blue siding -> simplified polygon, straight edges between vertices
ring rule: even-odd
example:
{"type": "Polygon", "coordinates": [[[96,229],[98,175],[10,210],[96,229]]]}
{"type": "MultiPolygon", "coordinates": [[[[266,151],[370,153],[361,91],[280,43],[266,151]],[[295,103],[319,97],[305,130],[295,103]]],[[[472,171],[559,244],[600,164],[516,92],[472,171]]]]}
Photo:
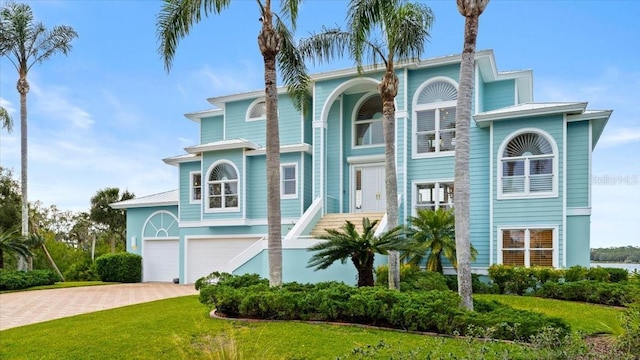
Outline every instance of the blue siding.
{"type": "Polygon", "coordinates": [[[288,199],[281,199],[281,215],[283,219],[290,218],[297,218],[301,216],[301,203],[303,198],[301,192],[301,184],[300,177],[302,168],[301,159],[300,153],[289,153],[285,154],[281,154],[281,164],[288,163],[293,163],[297,164],[297,172],[296,176],[297,182],[297,192],[298,196],[296,198],[288,199]]]}
{"type": "Polygon", "coordinates": [[[219,116],[209,117],[201,119],[200,123],[201,141],[202,144],[224,140],[224,120],[222,115],[219,116]]]}
{"type": "Polygon", "coordinates": [[[177,217],[178,206],[174,205],[175,206],[161,206],[142,208],[131,208],[126,210],[126,247],[127,251],[136,254],[141,255],[142,250],[143,232],[145,223],[151,215],[159,211],[168,211],[177,217]],[[136,237],[136,247],[133,249],[132,238],[136,237]]]}
{"type": "MultiPolygon", "coordinates": [[[[202,204],[200,203],[190,204],[190,173],[196,171],[201,171],[200,162],[195,162],[181,163],[179,166],[179,178],[180,188],[179,192],[180,212],[180,221],[196,221],[201,219],[201,214],[202,204]]],[[[204,174],[202,178],[204,182],[204,174]]]]}
{"type": "Polygon", "coordinates": [[[260,156],[253,156],[247,157],[246,202],[250,206],[247,206],[246,213],[248,219],[265,219],[267,211],[266,171],[266,158],[265,154],[260,156]]]}
{"type": "Polygon", "coordinates": [[[304,179],[303,195],[304,197],[304,209],[306,210],[310,206],[314,199],[312,191],[313,183],[312,172],[313,162],[312,155],[304,153],[304,164],[302,168],[302,175],[304,179]]]}
{"type": "MultiPolygon", "coordinates": [[[[327,134],[325,148],[326,163],[325,168],[325,178],[326,186],[325,195],[330,202],[337,204],[340,198],[340,167],[344,160],[340,158],[341,152],[340,133],[341,135],[340,120],[340,101],[336,101],[330,110],[327,122],[327,134]]],[[[347,122],[347,117],[343,119],[347,122]]],[[[346,123],[344,126],[347,127],[346,123]]]]}
{"type": "Polygon", "coordinates": [[[487,83],[484,84],[483,105],[483,111],[489,111],[501,108],[515,105],[515,80],[509,79],[511,80],[506,80],[487,83]]]}
{"type": "Polygon", "coordinates": [[[584,215],[586,216],[568,216],[566,225],[567,227],[567,262],[566,267],[569,267],[579,265],[587,267],[590,266],[590,216],[584,215]]]}
{"type": "Polygon", "coordinates": [[[489,144],[490,136],[489,129],[482,129],[475,127],[470,128],[471,144],[471,148],[469,172],[470,180],[470,241],[474,247],[478,252],[476,259],[472,266],[486,267],[490,265],[490,250],[489,246],[490,232],[490,226],[489,222],[490,216],[489,205],[490,183],[489,160],[490,162],[489,144]]]}
{"type": "Polygon", "coordinates": [[[586,120],[581,122],[572,122],[567,124],[567,207],[589,207],[589,165],[589,125],[586,120]]]}

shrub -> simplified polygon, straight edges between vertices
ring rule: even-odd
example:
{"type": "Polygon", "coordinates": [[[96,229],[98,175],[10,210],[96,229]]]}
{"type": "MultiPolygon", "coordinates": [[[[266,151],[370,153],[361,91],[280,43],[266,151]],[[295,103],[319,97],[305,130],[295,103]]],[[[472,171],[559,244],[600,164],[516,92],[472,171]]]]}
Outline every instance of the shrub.
{"type": "Polygon", "coordinates": [[[558,299],[563,300],[578,301],[615,306],[623,306],[640,299],[640,288],[632,284],[622,283],[607,283],[591,280],[583,280],[579,281],[569,282],[560,284],[556,283],[548,282],[542,285],[535,295],[541,297],[558,299]]]}
{"type": "MultiPolygon", "coordinates": [[[[482,280],[480,275],[476,274],[472,274],[472,292],[475,294],[496,294],[500,292],[497,285],[490,282],[488,283],[482,280]]],[[[457,275],[445,275],[446,284],[450,291],[458,292],[458,286],[457,275]]]]}
{"type": "Polygon", "coordinates": [[[626,281],[629,279],[629,273],[626,269],[618,268],[605,268],[606,270],[609,274],[609,281],[613,283],[621,282],[626,281]]]}
{"type": "Polygon", "coordinates": [[[69,268],[64,274],[66,281],[96,281],[100,279],[99,275],[98,275],[95,263],[90,260],[85,260],[85,261],[73,264],[69,268]]]}
{"type": "Polygon", "coordinates": [[[505,265],[501,265],[495,264],[488,267],[488,273],[491,280],[498,288],[500,294],[504,294],[507,288],[507,284],[513,277],[513,266],[505,265]]]}
{"type": "Polygon", "coordinates": [[[588,269],[587,268],[582,266],[577,265],[569,268],[565,270],[565,281],[567,282],[571,282],[578,281],[586,279],[588,271],[588,269]]]}
{"type": "MultiPolygon", "coordinates": [[[[425,291],[434,290],[448,290],[447,282],[444,276],[437,272],[429,271],[425,271],[414,265],[404,264],[400,268],[400,287],[401,291],[408,291],[421,290],[425,291]]],[[[382,265],[376,269],[376,285],[386,287],[388,286],[388,265],[382,265]]]]}
{"type": "Polygon", "coordinates": [[[123,252],[119,253],[102,255],[96,259],[96,270],[102,281],[109,282],[116,282],[133,283],[141,281],[142,269],[142,257],[136,254],[123,252]]]}
{"type": "Polygon", "coordinates": [[[533,271],[529,268],[521,267],[513,267],[511,274],[511,279],[506,282],[506,288],[510,293],[514,293],[518,295],[522,295],[532,288],[535,288],[537,283],[533,275],[533,271]]]}
{"type": "Polygon", "coordinates": [[[588,280],[593,280],[603,282],[609,282],[610,275],[609,271],[605,268],[601,267],[592,267],[587,271],[586,278],[588,280]]]}
{"type": "Polygon", "coordinates": [[[531,268],[532,274],[538,285],[538,286],[550,281],[558,283],[560,279],[564,277],[564,270],[560,269],[556,269],[549,267],[537,266],[531,268]]]}
{"type": "Polygon", "coordinates": [[[0,269],[0,290],[15,290],[27,288],[35,286],[51,285],[57,282],[61,281],[60,277],[54,272],[50,270],[33,270],[28,272],[13,270],[8,270],[0,269]]]}

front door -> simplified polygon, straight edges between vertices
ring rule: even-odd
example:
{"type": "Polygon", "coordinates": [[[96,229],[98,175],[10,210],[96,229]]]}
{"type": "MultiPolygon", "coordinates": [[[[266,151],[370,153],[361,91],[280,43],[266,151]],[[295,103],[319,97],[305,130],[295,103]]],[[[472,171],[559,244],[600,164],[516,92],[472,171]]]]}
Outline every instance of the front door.
{"type": "Polygon", "coordinates": [[[377,165],[373,166],[360,166],[354,167],[354,209],[353,211],[357,213],[372,212],[384,212],[386,208],[385,177],[385,170],[384,165],[377,165]]]}

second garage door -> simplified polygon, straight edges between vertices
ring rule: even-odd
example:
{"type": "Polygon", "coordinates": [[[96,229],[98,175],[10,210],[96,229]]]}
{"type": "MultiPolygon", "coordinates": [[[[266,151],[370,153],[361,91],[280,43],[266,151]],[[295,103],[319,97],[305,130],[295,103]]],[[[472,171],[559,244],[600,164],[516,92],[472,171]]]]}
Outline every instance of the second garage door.
{"type": "Polygon", "coordinates": [[[186,283],[193,283],[198,279],[215,271],[224,271],[227,263],[257,241],[260,239],[253,237],[251,238],[213,239],[188,239],[186,253],[186,264],[187,268],[186,275],[186,283]]]}

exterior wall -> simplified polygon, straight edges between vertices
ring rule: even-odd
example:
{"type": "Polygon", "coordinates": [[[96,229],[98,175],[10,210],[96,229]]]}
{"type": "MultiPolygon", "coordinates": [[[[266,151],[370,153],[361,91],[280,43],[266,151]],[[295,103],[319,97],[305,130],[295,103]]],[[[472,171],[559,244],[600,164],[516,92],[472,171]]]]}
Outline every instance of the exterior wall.
{"type": "Polygon", "coordinates": [[[304,210],[308,209],[314,199],[313,192],[313,159],[311,155],[304,153],[303,156],[303,165],[301,168],[301,177],[303,180],[302,190],[303,192],[303,206],[304,210]]]}
{"type": "Polygon", "coordinates": [[[224,120],[223,116],[214,116],[201,119],[200,126],[201,144],[204,144],[224,140],[224,120]]]}
{"type": "Polygon", "coordinates": [[[515,81],[511,79],[509,80],[498,81],[484,84],[483,103],[483,111],[489,111],[501,108],[515,105],[515,81]]]}
{"type": "Polygon", "coordinates": [[[251,156],[247,157],[246,198],[246,217],[249,219],[265,219],[267,211],[266,171],[266,155],[261,155],[259,156],[251,156]]]}
{"type": "Polygon", "coordinates": [[[493,202],[493,219],[492,238],[494,251],[492,260],[496,263],[499,237],[498,229],[502,227],[515,227],[540,226],[557,228],[557,249],[555,254],[559,268],[564,266],[563,260],[565,255],[563,245],[565,237],[563,226],[563,177],[564,165],[562,161],[563,157],[563,119],[562,115],[531,118],[506,120],[493,123],[493,134],[492,163],[494,167],[492,196],[493,202]],[[498,200],[498,177],[500,173],[499,159],[500,159],[499,149],[502,143],[514,132],[527,128],[533,128],[543,130],[551,136],[557,145],[556,157],[558,162],[557,175],[557,196],[545,198],[522,198],[498,200]]]}
{"type": "Polygon", "coordinates": [[[586,120],[579,122],[571,122],[567,124],[567,180],[566,184],[567,188],[567,207],[570,208],[580,207],[584,208],[589,207],[589,156],[590,152],[589,145],[589,124],[586,120]]]}
{"type": "Polygon", "coordinates": [[[142,247],[144,236],[143,232],[146,221],[154,214],[160,211],[167,211],[177,217],[178,213],[178,206],[161,206],[142,208],[131,208],[126,210],[126,224],[127,228],[126,233],[126,250],[129,252],[142,255],[142,247]]]}
{"type": "MultiPolygon", "coordinates": [[[[181,221],[196,221],[201,220],[202,208],[202,201],[193,204],[190,200],[190,179],[191,181],[190,174],[193,172],[197,172],[201,170],[201,165],[199,161],[195,162],[191,162],[179,164],[179,181],[180,187],[179,194],[180,208],[179,206],[180,213],[179,217],[181,221]]],[[[204,174],[201,179],[204,180],[204,174]]],[[[204,186],[202,188],[204,191],[204,186]]]]}
{"type": "Polygon", "coordinates": [[[590,216],[586,215],[584,216],[567,216],[566,228],[567,238],[567,260],[566,267],[569,267],[577,265],[588,267],[590,266],[590,216]]]}
{"type": "Polygon", "coordinates": [[[490,246],[490,203],[489,196],[491,187],[490,182],[490,133],[489,129],[480,129],[472,121],[470,130],[471,152],[469,161],[470,191],[470,239],[471,243],[478,252],[476,259],[472,264],[473,267],[487,267],[491,265],[490,246]]]}

